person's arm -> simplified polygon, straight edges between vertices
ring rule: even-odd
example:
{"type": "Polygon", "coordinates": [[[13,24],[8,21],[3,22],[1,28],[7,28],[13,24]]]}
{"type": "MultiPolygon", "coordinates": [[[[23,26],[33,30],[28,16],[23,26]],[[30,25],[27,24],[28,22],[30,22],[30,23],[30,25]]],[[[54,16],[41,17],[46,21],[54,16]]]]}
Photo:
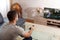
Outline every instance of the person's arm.
{"type": "Polygon", "coordinates": [[[30,28],[32,29],[27,32],[25,32],[23,28],[19,27],[17,29],[18,34],[21,35],[26,38],[30,37],[34,29],[34,27],[32,27],[30,28]]]}
{"type": "Polygon", "coordinates": [[[25,38],[30,37],[33,31],[32,27],[30,31],[29,29],[29,31],[24,33],[23,35],[25,38]]]}

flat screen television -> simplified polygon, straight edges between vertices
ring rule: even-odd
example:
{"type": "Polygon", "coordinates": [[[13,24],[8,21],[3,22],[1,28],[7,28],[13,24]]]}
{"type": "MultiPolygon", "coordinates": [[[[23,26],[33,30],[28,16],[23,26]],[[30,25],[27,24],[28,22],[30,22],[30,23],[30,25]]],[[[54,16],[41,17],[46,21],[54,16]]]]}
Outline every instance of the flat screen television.
{"type": "Polygon", "coordinates": [[[58,9],[53,8],[49,8],[45,7],[44,10],[44,18],[53,19],[60,20],[60,10],[58,9]]]}

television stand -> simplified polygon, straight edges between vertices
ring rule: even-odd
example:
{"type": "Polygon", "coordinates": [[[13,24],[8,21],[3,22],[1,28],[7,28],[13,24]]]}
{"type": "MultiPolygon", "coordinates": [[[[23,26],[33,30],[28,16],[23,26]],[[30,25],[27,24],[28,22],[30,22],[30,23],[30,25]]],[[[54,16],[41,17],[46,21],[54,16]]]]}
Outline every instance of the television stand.
{"type": "Polygon", "coordinates": [[[55,26],[60,27],[60,20],[59,20],[47,19],[47,25],[55,26]]]}

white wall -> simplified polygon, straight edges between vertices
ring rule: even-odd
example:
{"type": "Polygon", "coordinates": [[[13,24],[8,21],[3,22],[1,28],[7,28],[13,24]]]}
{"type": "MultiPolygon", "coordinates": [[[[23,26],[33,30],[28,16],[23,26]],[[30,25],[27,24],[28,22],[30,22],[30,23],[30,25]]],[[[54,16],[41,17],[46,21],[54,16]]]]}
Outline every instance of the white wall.
{"type": "Polygon", "coordinates": [[[60,9],[60,0],[44,0],[43,3],[44,5],[42,6],[46,7],[55,8],[60,9]]]}
{"type": "MultiPolygon", "coordinates": [[[[26,17],[27,17],[27,13],[24,12],[25,9],[29,7],[39,7],[44,9],[44,7],[53,8],[60,9],[60,0],[13,0],[13,3],[17,2],[22,6],[23,10],[23,16],[26,17]]],[[[41,14],[42,16],[44,15],[42,14],[41,14]]]]}
{"type": "Polygon", "coordinates": [[[42,2],[39,0],[14,0],[13,3],[17,2],[21,4],[20,5],[24,8],[23,9],[27,7],[41,7],[42,6],[42,2]]]}
{"type": "Polygon", "coordinates": [[[7,16],[7,13],[10,9],[10,0],[0,0],[0,11],[4,18],[5,17],[7,16]]]}
{"type": "MultiPolygon", "coordinates": [[[[28,7],[43,7],[41,8],[47,7],[60,9],[60,0],[13,0],[13,3],[17,2],[20,3],[20,4],[22,7],[24,9],[28,7]]],[[[9,10],[10,6],[10,2],[9,1],[11,0],[0,0],[0,12],[2,13],[3,17],[6,17],[6,15],[9,10]]]]}
{"type": "Polygon", "coordinates": [[[60,0],[13,0],[13,4],[15,2],[17,2],[21,4],[23,8],[28,7],[47,7],[56,8],[60,8],[60,0]]]}

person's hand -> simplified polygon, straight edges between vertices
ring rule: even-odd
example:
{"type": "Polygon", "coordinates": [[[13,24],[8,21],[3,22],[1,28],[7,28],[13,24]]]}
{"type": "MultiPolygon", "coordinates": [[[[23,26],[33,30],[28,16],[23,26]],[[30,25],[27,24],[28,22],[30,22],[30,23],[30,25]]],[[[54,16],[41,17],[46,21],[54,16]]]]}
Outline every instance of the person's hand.
{"type": "Polygon", "coordinates": [[[35,28],[33,24],[32,27],[28,28],[31,30],[35,30],[33,29],[35,28]]]}

